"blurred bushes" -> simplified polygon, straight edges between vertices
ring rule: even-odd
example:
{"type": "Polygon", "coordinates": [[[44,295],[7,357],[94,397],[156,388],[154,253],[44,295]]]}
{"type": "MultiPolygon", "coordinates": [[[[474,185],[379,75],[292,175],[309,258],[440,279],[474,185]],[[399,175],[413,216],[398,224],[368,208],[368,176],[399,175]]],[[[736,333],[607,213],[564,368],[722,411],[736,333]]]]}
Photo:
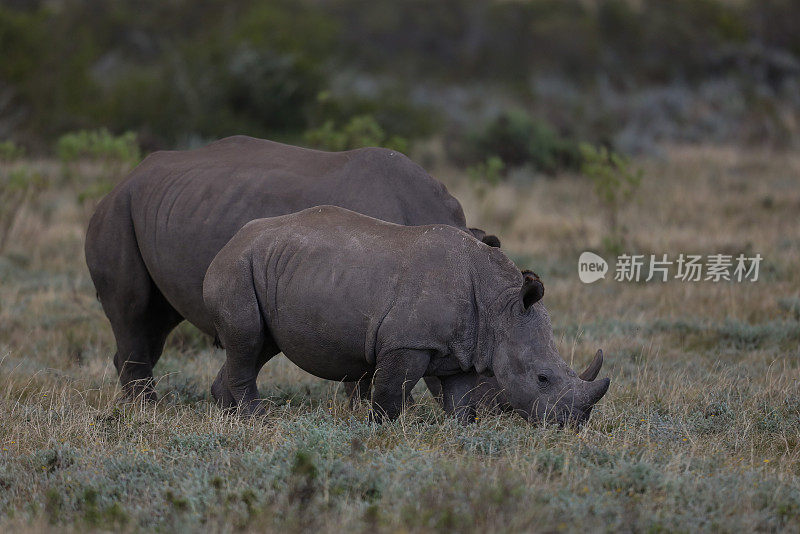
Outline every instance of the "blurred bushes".
{"type": "Polygon", "coordinates": [[[0,46],[6,55],[0,67],[0,96],[4,88],[12,93],[12,110],[3,110],[0,97],[0,132],[4,121],[17,129],[17,136],[42,147],[65,132],[104,126],[115,132],[136,131],[145,149],[202,144],[209,139],[240,133],[297,142],[309,128],[321,128],[329,121],[344,123],[361,114],[374,115],[389,135],[431,132],[430,124],[404,97],[377,95],[372,98],[347,94],[332,96],[328,88],[340,38],[340,22],[315,3],[280,0],[265,2],[238,0],[226,3],[164,2],[123,0],[112,4],[66,0],[57,4],[33,3],[27,9],[0,6],[0,46]]]}
{"type": "Polygon", "coordinates": [[[13,140],[7,140],[0,143],[0,162],[10,162],[23,158],[26,152],[25,148],[18,145],[13,140]]]}
{"type": "MultiPolygon", "coordinates": [[[[737,114],[736,121],[754,122],[753,138],[797,136],[800,77],[800,4],[794,1],[656,0],[533,0],[522,2],[475,2],[471,0],[409,1],[232,0],[228,2],[125,0],[114,2],[73,0],[35,1],[0,5],[0,137],[14,136],[35,148],[45,147],[64,132],[106,126],[113,132],[136,131],[145,149],[199,144],[211,138],[240,133],[297,142],[307,130],[344,130],[354,117],[371,114],[388,138],[399,136],[410,141],[443,130],[448,120],[459,127],[497,117],[503,109],[519,106],[554,125],[520,119],[512,113],[490,125],[467,159],[479,163],[495,155],[511,166],[528,161],[545,172],[576,166],[573,138],[609,143],[637,117],[628,117],[638,100],[629,96],[653,87],[672,87],[692,93],[700,91],[712,80],[726,80],[724,101],[742,99],[738,108],[710,96],[697,105],[686,103],[688,124],[657,125],[660,137],[681,136],[679,129],[716,122],[710,113],[737,114]],[[492,140],[517,133],[529,138],[500,154],[492,140]],[[478,104],[467,103],[469,89],[486,86],[487,92],[478,104]],[[557,88],[550,98],[540,90],[549,83],[557,88]],[[487,115],[484,107],[494,102],[494,109],[487,115]]],[[[692,135],[705,136],[708,128],[723,128],[733,137],[740,124],[720,122],[692,135]]],[[[674,103],[666,98],[664,115],[674,103]]]]}
{"type": "Polygon", "coordinates": [[[32,169],[25,165],[2,165],[0,169],[0,252],[3,252],[8,244],[11,233],[19,213],[48,186],[45,176],[37,170],[32,169]]]}
{"type": "Polygon", "coordinates": [[[620,254],[625,244],[625,228],[620,222],[620,212],[633,197],[641,185],[643,174],[643,170],[632,168],[630,159],[624,156],[611,151],[604,147],[595,147],[587,143],[580,143],[580,152],[582,160],[581,167],[581,173],[589,179],[593,185],[595,194],[601,205],[606,216],[608,227],[608,233],[603,240],[604,248],[613,253],[620,254]]]}
{"type": "Polygon", "coordinates": [[[473,183],[480,187],[485,185],[494,186],[501,182],[505,169],[505,165],[502,159],[497,156],[489,156],[485,162],[480,162],[467,168],[467,175],[473,183]]]}
{"type": "Polygon", "coordinates": [[[469,132],[451,148],[451,156],[454,160],[473,164],[486,162],[498,157],[502,165],[493,164],[495,173],[514,167],[529,166],[538,171],[551,175],[564,170],[575,170],[579,167],[581,159],[577,143],[561,136],[546,122],[534,118],[522,111],[512,111],[502,114],[481,128],[469,132]]]}
{"type": "Polygon", "coordinates": [[[12,228],[20,211],[27,205],[30,200],[44,190],[47,184],[43,175],[23,164],[14,164],[25,156],[25,149],[11,140],[0,142],[0,252],[4,251],[8,243],[12,228]]]}
{"type": "Polygon", "coordinates": [[[84,130],[65,134],[59,138],[56,147],[57,156],[64,164],[81,159],[104,160],[118,160],[133,164],[139,163],[141,156],[135,132],[128,132],[119,136],[112,136],[107,129],[103,128],[93,131],[84,130]]]}
{"type": "Polygon", "coordinates": [[[95,201],[109,192],[122,178],[126,173],[141,161],[141,153],[136,134],[130,131],[115,137],[106,128],[96,130],[82,130],[61,135],[56,144],[56,153],[62,165],[62,173],[66,182],[73,182],[77,186],[79,203],[84,204],[88,201],[95,201]],[[90,172],[80,172],[79,167],[87,162],[96,167],[90,172]]]}
{"type": "Polygon", "coordinates": [[[364,147],[380,146],[393,149],[405,153],[408,149],[408,142],[403,138],[396,136],[389,137],[374,118],[370,115],[361,115],[352,118],[349,122],[338,129],[333,121],[327,121],[321,127],[307,131],[305,135],[305,141],[311,146],[332,151],[341,151],[364,147]]]}

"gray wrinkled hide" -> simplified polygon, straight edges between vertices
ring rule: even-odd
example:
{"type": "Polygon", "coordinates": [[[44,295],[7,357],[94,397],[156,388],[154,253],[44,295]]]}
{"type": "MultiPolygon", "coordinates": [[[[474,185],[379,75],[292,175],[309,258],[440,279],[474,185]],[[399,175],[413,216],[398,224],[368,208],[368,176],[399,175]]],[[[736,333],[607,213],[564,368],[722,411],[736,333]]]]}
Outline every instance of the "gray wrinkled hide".
{"type": "Polygon", "coordinates": [[[408,390],[424,375],[440,378],[445,409],[466,421],[474,416],[475,400],[473,393],[479,375],[494,375],[513,409],[530,419],[585,422],[592,406],[607,391],[608,379],[592,383],[579,379],[557,353],[547,312],[540,301],[544,287],[535,275],[526,278],[502,252],[453,227],[438,225],[411,227],[387,223],[337,207],[323,206],[284,216],[250,222],[219,252],[206,273],[203,290],[205,304],[228,357],[211,390],[223,407],[240,407],[247,413],[259,412],[256,378],[265,361],[280,352],[309,373],[330,380],[372,379],[374,412],[393,418],[399,414],[408,390]]]}
{"type": "Polygon", "coordinates": [[[440,223],[467,230],[462,208],[443,185],[399,152],[384,149],[369,148],[337,153],[320,152],[242,136],[224,139],[198,150],[154,153],[148,157],[100,203],[89,224],[85,248],[87,264],[105,312],[111,323],[118,346],[114,361],[127,393],[155,396],[151,386],[152,369],[159,358],[167,335],[184,318],[206,333],[213,334],[211,321],[202,303],[202,279],[213,257],[243,225],[254,219],[291,213],[319,204],[334,204],[387,221],[410,225],[440,223]]]}

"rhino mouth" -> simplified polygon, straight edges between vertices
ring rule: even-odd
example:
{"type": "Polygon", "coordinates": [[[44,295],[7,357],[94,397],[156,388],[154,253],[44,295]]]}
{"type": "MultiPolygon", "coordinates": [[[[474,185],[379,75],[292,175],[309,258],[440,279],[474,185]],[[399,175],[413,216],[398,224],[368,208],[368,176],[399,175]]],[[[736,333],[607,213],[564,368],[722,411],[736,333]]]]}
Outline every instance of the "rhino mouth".
{"type": "Polygon", "coordinates": [[[574,407],[571,409],[551,409],[544,412],[546,413],[536,413],[536,410],[532,410],[531,413],[523,413],[517,412],[530,422],[535,424],[556,425],[561,429],[569,427],[580,428],[588,422],[591,412],[591,407],[584,409],[574,407]]]}
{"type": "MultiPolygon", "coordinates": [[[[571,427],[579,429],[587,423],[590,417],[593,407],[606,393],[610,384],[610,380],[606,378],[598,381],[584,382],[586,389],[583,393],[585,401],[577,405],[564,403],[546,406],[543,410],[537,410],[535,405],[526,418],[532,422],[556,423],[560,428],[571,427]]],[[[524,418],[526,414],[522,414],[524,418]]]]}
{"type": "Polygon", "coordinates": [[[566,415],[559,420],[558,423],[561,428],[572,427],[579,429],[583,427],[589,420],[592,409],[591,406],[585,409],[574,409],[571,411],[566,413],[566,415]]]}

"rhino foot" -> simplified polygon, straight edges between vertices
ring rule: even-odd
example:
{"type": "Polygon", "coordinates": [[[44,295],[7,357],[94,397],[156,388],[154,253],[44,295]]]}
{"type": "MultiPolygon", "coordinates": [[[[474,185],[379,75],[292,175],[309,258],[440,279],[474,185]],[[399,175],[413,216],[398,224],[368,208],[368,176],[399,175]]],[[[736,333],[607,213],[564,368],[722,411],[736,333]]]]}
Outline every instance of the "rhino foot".
{"type": "Polygon", "coordinates": [[[430,362],[430,356],[427,352],[413,349],[402,349],[379,355],[373,380],[372,403],[372,417],[374,421],[392,420],[398,417],[403,409],[414,402],[410,392],[416,384],[422,377],[430,362]]]}
{"type": "MultiPolygon", "coordinates": [[[[344,382],[344,388],[350,402],[350,406],[352,410],[356,410],[362,402],[369,403],[372,395],[371,380],[365,378],[358,382],[344,382]]],[[[411,392],[410,388],[407,389],[405,399],[405,407],[413,406],[416,402],[411,392]]]]}
{"type": "Polygon", "coordinates": [[[154,388],[153,382],[153,378],[146,378],[127,382],[123,388],[123,393],[120,399],[121,403],[136,403],[140,402],[153,403],[157,402],[158,396],[154,388]]]}
{"type": "Polygon", "coordinates": [[[461,373],[440,378],[442,389],[442,397],[443,407],[446,413],[453,415],[463,424],[469,424],[475,422],[476,413],[475,402],[473,396],[477,381],[477,374],[474,372],[461,373]]]}
{"type": "Polygon", "coordinates": [[[219,406],[223,408],[235,408],[237,403],[232,393],[227,385],[227,379],[226,366],[223,365],[212,385],[211,392],[213,397],[219,406]]]}
{"type": "Polygon", "coordinates": [[[221,408],[233,411],[237,411],[241,414],[247,416],[260,416],[266,414],[266,410],[262,401],[258,399],[257,389],[255,393],[249,392],[243,392],[239,397],[243,400],[238,402],[236,396],[229,386],[227,368],[227,362],[220,370],[211,388],[211,392],[214,399],[221,408]]]}

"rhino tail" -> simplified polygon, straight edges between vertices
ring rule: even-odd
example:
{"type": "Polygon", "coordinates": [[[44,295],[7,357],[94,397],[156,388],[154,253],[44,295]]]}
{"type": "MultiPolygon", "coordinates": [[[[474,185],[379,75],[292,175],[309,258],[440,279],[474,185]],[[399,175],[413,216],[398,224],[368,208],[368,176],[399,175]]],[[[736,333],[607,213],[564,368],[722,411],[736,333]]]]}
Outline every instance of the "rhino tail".
{"type": "Polygon", "coordinates": [[[218,334],[215,332],[213,340],[213,346],[220,349],[224,349],[218,334]]]}

